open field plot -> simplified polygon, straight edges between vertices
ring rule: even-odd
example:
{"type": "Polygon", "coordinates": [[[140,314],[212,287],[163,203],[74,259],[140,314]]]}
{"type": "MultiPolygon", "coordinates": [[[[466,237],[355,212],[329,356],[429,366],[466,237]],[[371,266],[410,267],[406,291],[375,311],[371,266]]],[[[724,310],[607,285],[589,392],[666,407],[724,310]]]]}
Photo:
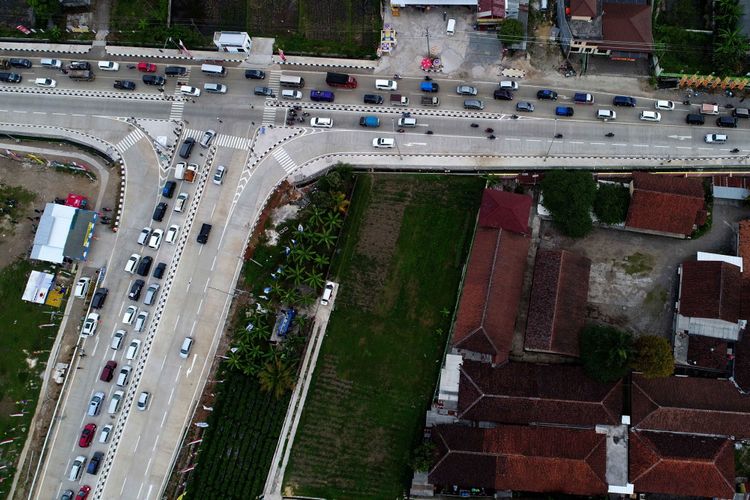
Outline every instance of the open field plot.
{"type": "Polygon", "coordinates": [[[698,251],[736,255],[736,236],[734,232],[738,221],[750,216],[748,209],[731,204],[715,201],[713,207],[713,225],[708,233],[695,240],[685,240],[610,229],[595,229],[586,237],[576,240],[561,236],[548,221],[543,222],[540,230],[541,248],[563,248],[585,256],[592,260],[591,272],[589,282],[589,318],[597,320],[628,329],[637,335],[646,334],[668,336],[672,329],[672,320],[678,285],[677,266],[685,260],[695,260],[698,251]]]}
{"type": "Polygon", "coordinates": [[[421,436],[424,414],[433,394],[463,265],[471,239],[484,182],[480,178],[394,175],[362,175],[358,179],[332,278],[341,284],[285,476],[284,493],[331,498],[392,498],[402,494],[410,476],[409,461],[413,445],[421,436]]]}

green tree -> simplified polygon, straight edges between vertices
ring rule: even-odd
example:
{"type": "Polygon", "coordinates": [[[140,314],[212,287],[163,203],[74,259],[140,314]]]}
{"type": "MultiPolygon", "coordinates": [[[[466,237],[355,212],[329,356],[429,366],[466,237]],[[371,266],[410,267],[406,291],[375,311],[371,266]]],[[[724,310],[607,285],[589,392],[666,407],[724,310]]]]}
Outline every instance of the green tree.
{"type": "Polygon", "coordinates": [[[37,27],[46,27],[46,25],[54,16],[60,12],[60,2],[56,0],[27,0],[27,4],[33,11],[37,27]]]}
{"type": "Polygon", "coordinates": [[[232,352],[231,349],[227,355],[226,363],[229,368],[235,370],[242,371],[243,360],[243,356],[241,351],[238,349],[232,352]]]}
{"type": "Polygon", "coordinates": [[[619,184],[607,184],[599,184],[594,203],[594,212],[600,221],[607,224],[617,224],[625,221],[630,201],[630,193],[628,188],[619,184]]]}
{"type": "Polygon", "coordinates": [[[714,17],[715,27],[717,31],[720,29],[732,29],[736,28],[744,13],[743,8],[737,0],[717,0],[714,5],[714,17]]]}
{"type": "Polygon", "coordinates": [[[520,43],[524,40],[524,27],[522,23],[515,19],[505,19],[501,24],[498,36],[504,47],[520,43]]]}
{"type": "Polygon", "coordinates": [[[634,353],[632,336],[628,333],[609,326],[589,325],[580,333],[580,356],[585,372],[592,378],[601,382],[610,382],[620,379],[627,373],[634,353]]]}
{"type": "Polygon", "coordinates": [[[632,368],[637,371],[642,372],[646,378],[657,378],[670,376],[674,371],[674,358],[671,346],[668,340],[662,337],[648,335],[637,338],[634,344],[636,354],[632,362],[632,368]]]}
{"type": "Polygon", "coordinates": [[[309,210],[307,222],[310,227],[314,229],[320,228],[323,224],[323,217],[325,212],[320,208],[316,206],[312,205],[309,210]]]}
{"type": "Polygon", "coordinates": [[[714,52],[714,60],[721,74],[736,74],[742,71],[743,62],[750,46],[746,37],[736,28],[730,29],[719,29],[714,52]]]}
{"type": "Polygon", "coordinates": [[[293,367],[287,364],[279,357],[276,357],[264,365],[263,369],[259,372],[258,377],[262,391],[273,394],[276,399],[280,399],[285,393],[294,387],[294,374],[293,367]]]}
{"type": "Polygon", "coordinates": [[[434,460],[435,444],[431,441],[424,441],[413,451],[412,467],[415,472],[428,472],[432,465],[434,460]]]}
{"type": "Polygon", "coordinates": [[[323,285],[325,281],[322,273],[313,271],[315,272],[308,272],[305,278],[305,283],[315,290],[320,289],[323,285]]]}
{"type": "Polygon", "coordinates": [[[317,243],[322,244],[328,249],[332,248],[334,245],[336,240],[336,236],[333,232],[332,228],[327,228],[322,231],[314,234],[313,237],[317,243]]]}
{"type": "Polygon", "coordinates": [[[322,268],[328,265],[330,261],[329,257],[327,255],[319,253],[316,253],[313,258],[313,261],[315,265],[322,268]]]}
{"type": "Polygon", "coordinates": [[[542,183],[542,192],[544,200],[544,205],[551,213],[555,223],[564,234],[573,237],[583,237],[593,228],[590,214],[596,195],[596,184],[590,173],[582,170],[554,170],[547,173],[542,183]]]}

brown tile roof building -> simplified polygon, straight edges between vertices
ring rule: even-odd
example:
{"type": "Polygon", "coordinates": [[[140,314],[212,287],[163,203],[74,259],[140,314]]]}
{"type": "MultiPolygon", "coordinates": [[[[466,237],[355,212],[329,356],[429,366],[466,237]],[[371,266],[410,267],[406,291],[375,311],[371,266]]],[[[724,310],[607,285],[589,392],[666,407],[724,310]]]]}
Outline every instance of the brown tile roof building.
{"type": "Polygon", "coordinates": [[[525,237],[505,231],[483,228],[478,228],[476,233],[460,298],[453,335],[453,344],[456,349],[468,351],[486,355],[492,363],[499,364],[507,360],[512,344],[518,306],[520,299],[530,240],[525,237]]]}
{"type": "Polygon", "coordinates": [[[586,376],[580,366],[568,365],[545,365],[511,362],[499,367],[464,359],[459,386],[458,415],[464,420],[517,424],[542,423],[586,427],[604,424],[618,425],[621,420],[623,404],[622,382],[605,384],[597,382],[586,376]]]}
{"type": "Polygon", "coordinates": [[[579,333],[584,326],[588,296],[589,277],[591,262],[588,258],[563,250],[547,250],[539,249],[536,257],[524,346],[526,350],[554,353],[577,357],[579,353],[579,333]]]}
{"type": "Polygon", "coordinates": [[[631,403],[632,407],[631,424],[635,429],[704,435],[734,437],[738,439],[750,439],[750,397],[741,394],[730,380],[686,377],[671,377],[652,379],[647,379],[639,375],[633,375],[631,403]]]}
{"type": "Polygon", "coordinates": [[[591,430],[584,430],[505,425],[490,429],[480,429],[454,425],[441,425],[433,428],[432,437],[439,458],[429,474],[430,483],[438,485],[454,485],[501,490],[544,492],[561,492],[580,495],[601,495],[607,493],[606,472],[606,437],[591,430]]]}
{"type": "Polygon", "coordinates": [[[738,267],[721,261],[688,261],[681,265],[680,293],[678,314],[687,317],[721,319],[730,323],[736,323],[740,318],[740,298],[741,290],[740,271],[738,267]]]}
{"type": "Polygon", "coordinates": [[[532,201],[530,196],[492,189],[484,189],[479,214],[479,227],[502,229],[524,235],[530,234],[530,230],[528,225],[532,201]]]}
{"type": "Polygon", "coordinates": [[[631,432],[629,442],[630,480],[634,485],[636,492],[658,493],[670,495],[728,498],[733,498],[735,469],[732,442],[724,438],[655,432],[631,432]]]}
{"type": "Polygon", "coordinates": [[[689,340],[687,356],[687,364],[692,367],[721,372],[726,373],[731,365],[731,360],[732,356],[728,355],[729,343],[725,340],[697,335],[690,335],[689,340]]]}
{"type": "Polygon", "coordinates": [[[651,14],[651,5],[647,4],[615,3],[605,3],[603,7],[602,22],[602,30],[603,42],[598,48],[629,52],[645,52],[649,53],[653,51],[653,44],[651,14]]]}
{"type": "Polygon", "coordinates": [[[598,16],[597,0],[570,0],[570,12],[571,16],[582,18],[594,18],[598,16]]]}
{"type": "Polygon", "coordinates": [[[633,174],[633,182],[631,188],[631,200],[626,221],[626,227],[674,235],[689,236],[693,231],[695,226],[705,220],[704,195],[701,180],[696,178],[688,178],[660,175],[656,175],[637,172],[633,174]]]}

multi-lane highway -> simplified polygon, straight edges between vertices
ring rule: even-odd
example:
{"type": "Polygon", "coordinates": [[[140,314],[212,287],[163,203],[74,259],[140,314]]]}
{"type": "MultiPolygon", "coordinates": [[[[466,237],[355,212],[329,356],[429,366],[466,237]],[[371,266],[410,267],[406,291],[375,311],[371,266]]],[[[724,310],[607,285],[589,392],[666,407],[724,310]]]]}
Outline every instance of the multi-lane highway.
{"type": "Polygon", "coordinates": [[[103,285],[110,290],[96,334],[82,342],[87,357],[76,360],[81,369],[73,371],[32,496],[36,498],[59,498],[63,492],[91,484],[93,498],[157,498],[163,488],[193,404],[207,376],[232,296],[247,236],[267,196],[278,183],[309,159],[331,154],[424,155],[425,167],[431,166],[430,155],[482,155],[483,168],[490,166],[493,155],[530,156],[541,159],[561,155],[596,156],[689,157],[731,156],[735,147],[747,156],[748,125],[741,120],[739,129],[716,129],[709,115],[705,127],[688,126],[684,117],[696,107],[678,104],[674,111],[662,111],[660,124],[638,120],[641,110],[654,110],[654,100],[639,95],[635,108],[612,108],[612,94],[595,93],[593,105],[572,105],[575,89],[558,89],[558,101],[538,101],[535,94],[541,87],[522,83],[512,102],[491,99],[498,82],[460,82],[441,78],[440,107],[420,107],[419,77],[398,80],[399,92],[412,100],[406,108],[388,106],[388,92],[374,90],[375,75],[357,75],[358,89],[335,89],[336,103],[310,103],[310,89],[328,90],[324,72],[284,69],[284,73],[304,76],[306,83],[302,101],[272,100],[252,94],[255,86],[269,86],[280,97],[280,68],[267,68],[266,80],[245,80],[243,68],[229,68],[227,77],[220,79],[200,73],[200,66],[189,66],[188,75],[169,79],[163,90],[141,84],[140,73],[121,62],[119,72],[97,71],[93,82],[73,81],[58,71],[40,67],[22,70],[22,84],[0,84],[0,108],[7,124],[35,126],[28,131],[42,135],[48,130],[85,132],[105,139],[122,157],[128,174],[120,231],[100,240],[85,271],[107,267],[103,285]],[[189,193],[185,211],[174,212],[174,199],[162,198],[160,191],[166,180],[173,180],[175,158],[161,161],[153,146],[158,131],[177,145],[188,135],[197,139],[209,127],[218,133],[210,148],[195,147],[189,161],[199,163],[201,174],[194,183],[179,180],[175,193],[189,193]],[[166,230],[175,223],[180,229],[175,244],[163,242],[157,250],[136,243],[143,227],[166,230]],[[79,480],[67,479],[73,460],[80,454],[90,459],[97,450],[107,454],[97,475],[84,472],[79,480]],[[128,292],[134,279],[161,285],[154,305],[128,299],[128,292]],[[201,88],[208,82],[220,82],[228,86],[227,94],[203,94],[194,98],[179,95],[177,82],[201,88]],[[455,93],[456,84],[472,83],[486,106],[483,111],[463,110],[464,97],[455,93]],[[154,258],[151,271],[144,278],[124,272],[125,263],[133,252],[154,258]],[[139,333],[121,320],[130,304],[149,313],[145,329],[139,333]],[[284,127],[291,105],[299,105],[311,115],[292,129],[284,127]],[[89,422],[99,426],[90,448],[79,448],[80,431],[89,422]],[[97,391],[106,393],[99,415],[87,416],[90,399],[97,391]],[[397,138],[397,149],[374,150],[371,139],[377,137],[397,138]],[[113,381],[100,381],[101,369],[109,359],[118,363],[113,381]],[[727,131],[729,142],[717,145],[705,144],[704,134],[727,131]],[[397,121],[407,111],[417,120],[417,126],[398,133],[397,121]],[[332,129],[307,129],[311,117],[332,118],[332,129]],[[606,122],[594,118],[599,108],[616,109],[618,120],[606,122]],[[195,238],[202,223],[214,226],[207,244],[199,244],[195,238]],[[380,128],[360,128],[359,117],[371,114],[380,118],[380,128]],[[112,84],[117,78],[136,81],[136,91],[115,90],[112,84]],[[116,386],[117,373],[125,365],[134,369],[125,387],[116,386]],[[125,401],[113,415],[108,410],[114,392],[122,389],[125,401]],[[36,77],[56,78],[57,88],[45,89],[32,86],[36,77]],[[123,328],[128,335],[118,351],[110,347],[113,333],[123,328]],[[554,108],[559,105],[573,106],[576,114],[572,118],[555,117],[554,108]],[[187,335],[195,340],[187,360],[179,356],[180,345],[187,335]],[[163,221],[152,221],[153,210],[160,201],[169,204],[163,221]],[[229,168],[222,186],[211,182],[217,165],[229,168]],[[147,410],[137,410],[135,402],[143,390],[152,395],[147,410]],[[135,359],[126,359],[126,350],[133,338],[142,341],[135,359]],[[535,104],[534,113],[516,112],[515,103],[524,99],[535,104]],[[385,105],[364,104],[364,93],[384,95],[385,105]],[[161,280],[152,276],[153,268],[162,261],[168,268],[161,280]],[[107,443],[98,442],[103,426],[113,426],[107,443]],[[494,140],[488,139],[487,127],[493,129],[494,140]]]}

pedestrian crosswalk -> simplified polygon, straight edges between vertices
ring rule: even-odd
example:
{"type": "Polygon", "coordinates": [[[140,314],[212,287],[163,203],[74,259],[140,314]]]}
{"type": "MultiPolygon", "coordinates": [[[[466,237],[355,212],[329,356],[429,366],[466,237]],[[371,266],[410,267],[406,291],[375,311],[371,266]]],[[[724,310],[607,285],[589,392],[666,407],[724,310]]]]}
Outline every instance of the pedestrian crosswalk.
{"type": "Polygon", "coordinates": [[[122,153],[137,143],[137,142],[146,135],[138,128],[133,128],[133,130],[126,136],[116,145],[116,149],[122,153]]]}
{"type": "Polygon", "coordinates": [[[170,113],[169,120],[181,121],[185,104],[181,98],[175,97],[175,100],[173,100],[170,113]]]}
{"type": "Polygon", "coordinates": [[[270,125],[275,124],[276,117],[276,113],[279,108],[270,106],[265,106],[263,111],[262,120],[262,125],[270,125]]]}
{"type": "MultiPolygon", "coordinates": [[[[223,134],[218,134],[210,145],[215,146],[243,150],[248,150],[250,145],[250,140],[244,137],[227,135],[223,134]]],[[[186,129],[184,135],[185,138],[189,137],[198,141],[202,138],[204,131],[196,129],[186,129]]]]}
{"type": "Polygon", "coordinates": [[[272,154],[272,155],[280,165],[281,165],[285,172],[290,173],[294,171],[297,167],[296,163],[283,148],[277,148],[272,154]]]}

